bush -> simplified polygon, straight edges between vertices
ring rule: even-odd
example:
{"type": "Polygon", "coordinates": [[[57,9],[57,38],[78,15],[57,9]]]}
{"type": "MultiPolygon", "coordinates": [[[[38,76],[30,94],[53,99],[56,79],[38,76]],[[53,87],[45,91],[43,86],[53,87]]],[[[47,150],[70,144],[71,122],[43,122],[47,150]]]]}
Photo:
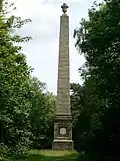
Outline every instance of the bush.
{"type": "Polygon", "coordinates": [[[5,157],[8,153],[8,147],[2,143],[0,145],[0,155],[1,157],[5,157]]]}
{"type": "Polygon", "coordinates": [[[24,146],[18,145],[16,145],[16,147],[9,149],[9,155],[8,153],[9,157],[17,158],[15,159],[24,158],[28,155],[28,148],[24,146]]]}

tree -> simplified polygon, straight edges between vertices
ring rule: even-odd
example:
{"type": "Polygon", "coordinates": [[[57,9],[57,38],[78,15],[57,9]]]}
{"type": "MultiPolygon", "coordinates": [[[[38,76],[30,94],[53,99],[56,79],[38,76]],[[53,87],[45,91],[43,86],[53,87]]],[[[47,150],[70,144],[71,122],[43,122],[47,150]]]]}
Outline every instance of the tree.
{"type": "Polygon", "coordinates": [[[93,81],[90,77],[81,87],[79,84],[75,84],[75,83],[71,85],[71,88],[73,92],[71,96],[71,104],[73,120],[73,139],[75,143],[75,146],[76,150],[84,150],[88,152],[89,150],[93,150],[88,141],[91,139],[92,135],[93,136],[100,131],[101,127],[101,124],[100,119],[105,109],[105,104],[104,100],[99,100],[98,96],[93,89],[95,84],[94,79],[93,81]]]}
{"type": "MultiPolygon", "coordinates": [[[[0,138],[1,148],[2,150],[2,145],[6,146],[8,148],[7,155],[9,152],[13,157],[14,153],[17,157],[25,152],[25,148],[28,147],[29,143],[29,136],[30,134],[28,128],[29,130],[30,123],[28,118],[29,116],[29,111],[31,107],[31,105],[28,97],[27,97],[29,89],[28,83],[30,76],[31,69],[30,68],[27,64],[25,54],[24,56],[21,52],[22,47],[14,44],[16,43],[28,41],[31,37],[23,37],[23,38],[17,35],[13,34],[13,32],[16,28],[20,28],[21,27],[26,23],[30,21],[31,20],[23,20],[19,17],[12,16],[6,19],[5,12],[0,11],[0,16],[0,138]]],[[[6,2],[5,5],[9,5],[6,2]]]]}
{"type": "MultiPolygon", "coordinates": [[[[120,135],[119,128],[120,130],[120,123],[119,119],[120,115],[120,103],[119,99],[120,95],[120,83],[119,79],[120,75],[120,60],[119,56],[120,46],[120,14],[119,10],[120,8],[120,4],[119,0],[113,1],[106,0],[101,4],[95,5],[89,10],[88,14],[89,18],[88,20],[82,19],[80,24],[82,24],[78,30],[75,30],[76,45],[77,49],[83,53],[86,59],[85,68],[82,68],[82,74],[85,84],[91,79],[94,85],[92,91],[92,92],[97,99],[99,103],[96,109],[100,115],[100,119],[101,126],[98,134],[92,130],[94,135],[93,135],[91,144],[94,145],[94,151],[98,152],[105,155],[119,156],[120,145],[119,141],[120,135]],[[102,100],[103,106],[100,105],[102,100]],[[103,108],[99,108],[100,106],[103,108]]],[[[93,97],[88,99],[93,102],[93,97]]]]}
{"type": "Polygon", "coordinates": [[[53,131],[51,128],[53,127],[51,127],[53,123],[53,119],[55,112],[55,98],[52,94],[47,91],[46,90],[46,84],[40,82],[37,78],[34,77],[30,79],[30,85],[32,97],[31,98],[31,103],[32,105],[30,115],[31,130],[32,136],[31,138],[32,142],[32,147],[36,149],[39,149],[47,147],[47,149],[50,145],[52,140],[53,131]]]}

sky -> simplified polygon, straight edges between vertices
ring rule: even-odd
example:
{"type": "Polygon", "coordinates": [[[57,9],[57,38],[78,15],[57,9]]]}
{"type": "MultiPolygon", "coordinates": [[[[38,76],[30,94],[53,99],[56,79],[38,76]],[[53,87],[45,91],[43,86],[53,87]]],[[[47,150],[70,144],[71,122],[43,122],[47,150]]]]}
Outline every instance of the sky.
{"type": "Polygon", "coordinates": [[[59,43],[59,33],[60,15],[62,14],[61,7],[62,3],[67,3],[69,7],[68,12],[69,17],[70,21],[69,23],[70,31],[69,29],[70,39],[70,82],[82,83],[82,81],[78,72],[78,69],[83,65],[85,61],[84,57],[79,54],[75,47],[75,39],[73,38],[74,28],[79,27],[79,23],[82,17],[87,17],[88,10],[93,3],[93,0],[9,0],[10,2],[14,2],[17,8],[14,12],[15,16],[20,16],[24,19],[29,17],[32,21],[16,32],[22,36],[32,36],[33,40],[29,42],[22,44],[23,50],[27,58],[28,65],[32,66],[32,68],[34,68],[32,75],[38,78],[41,82],[46,82],[47,86],[47,89],[54,94],[58,93],[57,92],[57,83],[58,63],[59,43]]]}

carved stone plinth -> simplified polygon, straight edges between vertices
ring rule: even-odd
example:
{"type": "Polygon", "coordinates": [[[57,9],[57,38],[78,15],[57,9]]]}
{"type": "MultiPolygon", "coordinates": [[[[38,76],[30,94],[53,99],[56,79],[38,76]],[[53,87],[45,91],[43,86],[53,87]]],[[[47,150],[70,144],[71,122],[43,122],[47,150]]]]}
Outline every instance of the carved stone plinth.
{"type": "Polygon", "coordinates": [[[54,139],[53,143],[52,148],[58,150],[56,149],[61,150],[69,150],[73,149],[74,145],[73,141],[72,140],[72,120],[70,115],[59,114],[61,115],[56,115],[54,126],[54,139]]]}

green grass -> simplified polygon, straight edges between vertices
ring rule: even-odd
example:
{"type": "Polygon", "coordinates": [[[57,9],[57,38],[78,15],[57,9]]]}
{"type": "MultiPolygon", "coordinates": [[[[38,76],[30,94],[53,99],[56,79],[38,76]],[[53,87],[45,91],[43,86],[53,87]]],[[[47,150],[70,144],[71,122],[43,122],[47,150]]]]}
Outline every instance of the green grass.
{"type": "Polygon", "coordinates": [[[94,156],[90,156],[82,155],[83,154],[79,155],[80,154],[75,151],[63,151],[47,150],[31,150],[27,158],[26,156],[26,159],[20,159],[18,160],[8,159],[4,161],[103,161],[98,159],[94,156]]]}
{"type": "Polygon", "coordinates": [[[79,154],[75,151],[62,151],[46,150],[31,150],[27,158],[26,156],[26,159],[22,159],[16,160],[10,159],[7,161],[75,161],[78,155],[79,154]]]}
{"type": "Polygon", "coordinates": [[[31,149],[30,154],[37,154],[47,156],[62,156],[67,155],[76,154],[74,155],[79,154],[75,151],[71,151],[61,150],[62,151],[58,150],[32,150],[31,149]]]}
{"type": "Polygon", "coordinates": [[[76,158],[78,154],[77,152],[73,151],[62,151],[46,150],[43,150],[39,151],[31,151],[31,155],[28,157],[26,161],[74,161],[76,158]]]}

